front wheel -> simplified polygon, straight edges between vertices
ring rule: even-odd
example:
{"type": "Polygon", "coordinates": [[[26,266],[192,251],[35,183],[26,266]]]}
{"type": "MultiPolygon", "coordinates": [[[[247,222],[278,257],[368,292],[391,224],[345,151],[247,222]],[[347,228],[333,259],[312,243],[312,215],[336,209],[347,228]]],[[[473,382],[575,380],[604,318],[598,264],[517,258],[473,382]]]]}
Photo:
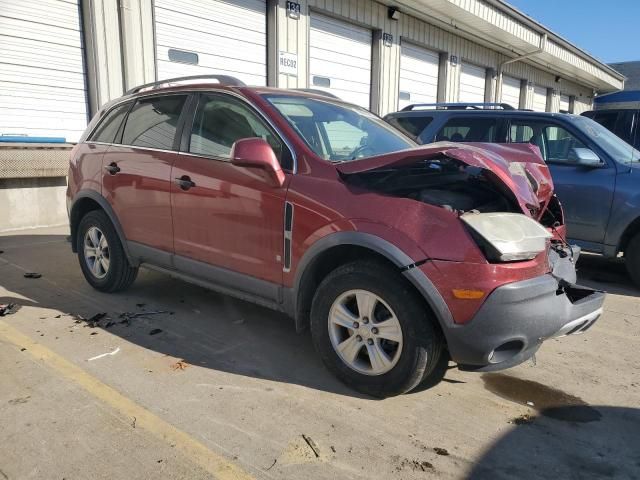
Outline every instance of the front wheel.
{"type": "Polygon", "coordinates": [[[443,354],[443,344],[442,337],[425,306],[400,274],[387,266],[376,262],[354,262],[338,268],[328,275],[319,286],[313,301],[311,315],[311,330],[314,344],[326,366],[344,383],[361,392],[378,397],[386,397],[408,392],[421,382],[427,382],[436,369],[443,354]]]}

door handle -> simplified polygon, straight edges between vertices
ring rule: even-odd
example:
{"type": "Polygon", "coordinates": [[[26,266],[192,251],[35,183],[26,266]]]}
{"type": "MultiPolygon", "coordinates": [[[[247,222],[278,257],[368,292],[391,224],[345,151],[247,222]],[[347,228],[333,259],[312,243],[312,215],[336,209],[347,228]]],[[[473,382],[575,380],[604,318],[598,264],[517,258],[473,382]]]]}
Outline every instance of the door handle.
{"type": "Polygon", "coordinates": [[[183,190],[188,190],[191,188],[196,186],[195,182],[194,182],[187,176],[183,176],[181,177],[176,177],[175,180],[176,184],[183,190]]]}
{"type": "Polygon", "coordinates": [[[108,171],[110,175],[114,175],[119,172],[120,172],[121,168],[120,170],[119,166],[114,162],[111,163],[103,168],[108,171]]]}

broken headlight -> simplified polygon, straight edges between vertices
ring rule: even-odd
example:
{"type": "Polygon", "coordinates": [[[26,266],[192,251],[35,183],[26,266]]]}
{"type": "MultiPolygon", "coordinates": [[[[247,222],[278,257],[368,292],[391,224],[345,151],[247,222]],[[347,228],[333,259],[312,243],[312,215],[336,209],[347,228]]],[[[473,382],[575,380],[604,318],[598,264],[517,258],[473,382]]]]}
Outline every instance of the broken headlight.
{"type": "Polygon", "coordinates": [[[506,262],[532,259],[546,249],[548,240],[551,235],[540,223],[522,214],[501,212],[483,213],[468,212],[459,217],[473,231],[475,240],[483,250],[488,260],[506,262]]]}

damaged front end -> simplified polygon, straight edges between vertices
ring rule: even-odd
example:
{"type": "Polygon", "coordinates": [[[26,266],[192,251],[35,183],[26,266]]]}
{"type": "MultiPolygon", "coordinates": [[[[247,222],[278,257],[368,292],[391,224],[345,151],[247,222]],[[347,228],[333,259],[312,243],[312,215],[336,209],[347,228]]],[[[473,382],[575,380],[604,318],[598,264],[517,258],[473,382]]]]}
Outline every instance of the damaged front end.
{"type": "Polygon", "coordinates": [[[466,226],[489,262],[505,262],[531,259],[546,249],[548,240],[554,259],[574,255],[565,240],[565,228],[561,205],[553,192],[553,184],[548,168],[534,147],[527,144],[519,145],[476,144],[471,145],[441,143],[426,147],[339,165],[338,169],[345,181],[357,187],[391,196],[407,198],[444,209],[459,217],[466,226]]]}

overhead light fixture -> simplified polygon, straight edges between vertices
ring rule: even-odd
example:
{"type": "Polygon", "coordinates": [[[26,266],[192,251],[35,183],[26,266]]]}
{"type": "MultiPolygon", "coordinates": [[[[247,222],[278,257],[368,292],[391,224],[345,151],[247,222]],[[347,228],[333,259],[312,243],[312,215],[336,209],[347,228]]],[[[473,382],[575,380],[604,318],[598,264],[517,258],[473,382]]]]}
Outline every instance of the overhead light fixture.
{"type": "Polygon", "coordinates": [[[392,20],[399,20],[400,16],[400,12],[399,12],[398,8],[394,7],[389,7],[388,10],[388,18],[392,20]]]}

